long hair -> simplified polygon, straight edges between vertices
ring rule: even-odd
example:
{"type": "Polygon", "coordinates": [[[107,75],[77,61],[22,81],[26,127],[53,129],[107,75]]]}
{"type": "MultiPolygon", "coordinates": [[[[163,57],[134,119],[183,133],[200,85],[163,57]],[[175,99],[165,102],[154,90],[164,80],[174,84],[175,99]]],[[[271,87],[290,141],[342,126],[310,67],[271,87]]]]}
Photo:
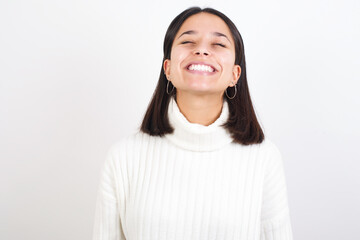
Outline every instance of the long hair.
{"type": "MultiPolygon", "coordinates": [[[[218,16],[226,23],[229,28],[235,43],[235,65],[240,65],[241,69],[240,79],[236,82],[237,94],[232,100],[224,96],[229,106],[229,117],[227,121],[223,126],[231,135],[234,142],[245,145],[260,143],[264,140],[264,134],[260,125],[257,120],[249,92],[246,74],[246,65],[243,40],[238,30],[233,22],[226,16],[222,13],[212,8],[206,8],[202,9],[198,7],[193,7],[187,9],[174,18],[169,26],[165,35],[163,50],[164,54],[162,62],[160,74],[158,82],[140,128],[141,131],[152,136],[162,136],[174,131],[173,127],[170,125],[168,117],[168,107],[171,96],[167,92],[167,85],[168,81],[164,73],[163,64],[165,60],[170,58],[173,41],[179,29],[186,19],[195,14],[203,12],[209,13],[218,16]]],[[[229,87],[227,90],[231,96],[234,94],[234,87],[229,87]]]]}

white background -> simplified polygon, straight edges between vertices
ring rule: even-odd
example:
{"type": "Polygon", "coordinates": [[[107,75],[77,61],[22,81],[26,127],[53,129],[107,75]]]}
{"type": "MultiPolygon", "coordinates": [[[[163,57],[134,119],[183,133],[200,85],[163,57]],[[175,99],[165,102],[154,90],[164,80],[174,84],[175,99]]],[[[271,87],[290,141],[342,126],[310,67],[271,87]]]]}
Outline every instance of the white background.
{"type": "Polygon", "coordinates": [[[175,16],[190,6],[213,7],[223,12],[235,22],[244,40],[249,87],[259,120],[267,136],[276,143],[283,155],[285,166],[293,231],[295,239],[318,240],[354,239],[360,236],[359,223],[360,208],[359,177],[360,98],[358,94],[360,85],[360,5],[358,0],[326,1],[315,0],[291,1],[191,1],[185,0],[173,2],[168,1],[62,0],[1,0],[0,5],[0,183],[1,190],[0,238],[5,240],[91,239],[96,196],[101,167],[110,144],[137,130],[160,74],[162,55],[162,44],[166,29],[175,16]]]}

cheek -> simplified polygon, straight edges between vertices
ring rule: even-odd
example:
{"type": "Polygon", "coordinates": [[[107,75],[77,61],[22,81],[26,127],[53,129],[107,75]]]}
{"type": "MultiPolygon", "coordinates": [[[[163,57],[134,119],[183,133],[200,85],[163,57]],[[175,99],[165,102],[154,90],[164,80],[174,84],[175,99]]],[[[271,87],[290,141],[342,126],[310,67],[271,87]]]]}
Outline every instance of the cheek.
{"type": "Polygon", "coordinates": [[[220,58],[221,64],[222,62],[223,70],[230,73],[231,71],[231,74],[234,66],[235,58],[235,56],[233,54],[229,53],[227,54],[223,54],[220,58]]]}
{"type": "Polygon", "coordinates": [[[182,50],[178,48],[173,48],[171,54],[171,63],[172,61],[171,69],[176,70],[181,68],[182,61],[183,62],[187,55],[187,52],[182,50]]]}
{"type": "Polygon", "coordinates": [[[231,52],[224,52],[221,56],[223,62],[228,65],[234,65],[235,59],[235,55],[231,52]]]}

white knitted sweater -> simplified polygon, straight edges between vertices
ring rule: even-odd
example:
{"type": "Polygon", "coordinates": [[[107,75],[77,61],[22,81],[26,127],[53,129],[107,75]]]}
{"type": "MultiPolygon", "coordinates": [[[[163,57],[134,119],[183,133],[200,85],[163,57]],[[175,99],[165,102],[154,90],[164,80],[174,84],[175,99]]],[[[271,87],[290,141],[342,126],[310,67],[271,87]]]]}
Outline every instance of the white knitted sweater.
{"type": "Polygon", "coordinates": [[[229,113],[227,102],[224,102],[220,117],[211,125],[205,126],[188,122],[179,110],[176,102],[172,97],[168,110],[170,123],[175,129],[174,134],[168,134],[163,137],[155,137],[139,132],[113,145],[103,166],[96,208],[93,240],[225,240],[289,240],[293,238],[287,195],[285,176],[281,154],[276,146],[267,137],[261,144],[245,145],[233,143],[229,133],[221,126],[227,119],[229,113]]]}

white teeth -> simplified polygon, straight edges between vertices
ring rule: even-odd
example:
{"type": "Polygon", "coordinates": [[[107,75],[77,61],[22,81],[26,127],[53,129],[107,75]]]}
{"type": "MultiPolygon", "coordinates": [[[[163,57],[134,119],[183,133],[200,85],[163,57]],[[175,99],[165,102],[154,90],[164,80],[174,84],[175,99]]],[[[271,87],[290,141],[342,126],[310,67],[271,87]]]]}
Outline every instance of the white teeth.
{"type": "Polygon", "coordinates": [[[191,70],[203,71],[210,72],[214,72],[214,69],[212,67],[205,65],[195,64],[197,65],[193,64],[191,65],[190,65],[188,69],[191,70]]]}

